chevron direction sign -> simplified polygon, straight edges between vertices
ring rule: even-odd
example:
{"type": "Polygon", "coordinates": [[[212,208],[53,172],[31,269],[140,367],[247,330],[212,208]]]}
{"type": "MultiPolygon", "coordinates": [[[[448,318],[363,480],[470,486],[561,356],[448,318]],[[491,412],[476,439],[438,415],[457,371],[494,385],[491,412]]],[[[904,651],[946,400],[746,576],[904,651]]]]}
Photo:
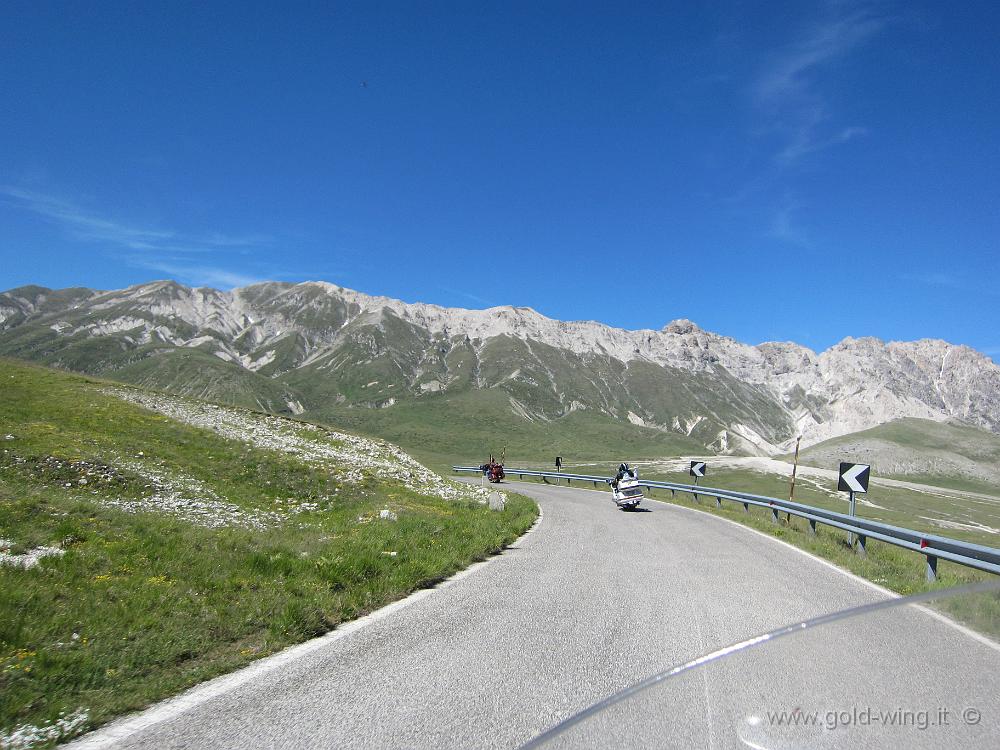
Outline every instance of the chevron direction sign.
{"type": "Polygon", "coordinates": [[[707,471],[706,462],[700,461],[691,461],[689,472],[691,476],[698,477],[704,477],[707,471]]]}
{"type": "Polygon", "coordinates": [[[870,474],[870,465],[840,462],[838,490],[857,493],[867,493],[870,474]]]}

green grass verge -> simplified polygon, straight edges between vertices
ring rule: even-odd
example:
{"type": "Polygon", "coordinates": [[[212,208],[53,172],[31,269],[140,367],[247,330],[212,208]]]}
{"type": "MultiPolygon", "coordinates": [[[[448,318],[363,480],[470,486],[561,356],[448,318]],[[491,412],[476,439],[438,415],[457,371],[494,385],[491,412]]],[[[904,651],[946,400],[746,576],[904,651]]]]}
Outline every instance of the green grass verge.
{"type": "Polygon", "coordinates": [[[256,449],[151,413],[102,393],[104,382],[0,359],[0,537],[14,541],[13,554],[48,545],[63,550],[28,570],[0,565],[0,738],[22,724],[43,726],[82,708],[89,716],[81,731],[330,629],[440,580],[498,551],[522,534],[537,517],[537,506],[527,498],[511,495],[504,513],[495,513],[472,501],[447,501],[418,494],[400,484],[369,477],[359,484],[348,484],[338,475],[275,452],[256,449]],[[145,466],[165,475],[181,474],[247,514],[282,514],[265,530],[238,527],[208,528],[158,512],[127,513],[108,503],[144,499],[153,491],[141,468],[145,466]],[[290,504],[311,503],[304,512],[287,513],[290,504]],[[382,508],[391,508],[399,520],[379,519],[382,508]],[[119,468],[123,459],[140,469],[119,468]]]}

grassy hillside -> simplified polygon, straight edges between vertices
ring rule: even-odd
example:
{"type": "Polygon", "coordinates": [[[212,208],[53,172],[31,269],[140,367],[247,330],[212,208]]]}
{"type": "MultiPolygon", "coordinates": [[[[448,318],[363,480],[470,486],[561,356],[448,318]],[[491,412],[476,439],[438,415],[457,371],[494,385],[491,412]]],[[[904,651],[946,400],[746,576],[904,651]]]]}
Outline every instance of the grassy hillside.
{"type": "Polygon", "coordinates": [[[393,479],[383,470],[393,451],[378,445],[385,455],[369,463],[306,460],[307,454],[338,455],[369,443],[290,420],[172,400],[189,417],[246,425],[244,443],[115,398],[106,382],[0,359],[0,746],[16,732],[37,738],[75,733],[327,630],[438,580],[504,547],[528,528],[538,512],[531,500],[511,495],[504,513],[489,512],[469,493],[442,483],[437,494],[393,479]],[[294,444],[297,456],[281,447],[294,444]]]}
{"type": "Polygon", "coordinates": [[[99,374],[121,381],[171,393],[280,414],[289,414],[288,401],[297,400],[298,395],[275,380],[225,362],[215,355],[198,348],[180,348],[164,352],[156,357],[145,357],[112,370],[102,370],[99,374]]]}
{"type": "Polygon", "coordinates": [[[455,463],[480,463],[491,452],[497,455],[506,444],[508,462],[539,461],[539,456],[553,461],[560,454],[567,463],[601,460],[615,460],[619,456],[645,458],[689,452],[697,454],[706,450],[698,441],[676,433],[667,433],[616,421],[590,411],[580,411],[552,421],[523,419],[511,411],[508,393],[491,389],[487,390],[434,394],[398,404],[389,409],[344,408],[333,405],[307,412],[304,417],[343,425],[391,440],[428,464],[442,470],[455,463]]]}
{"type": "Polygon", "coordinates": [[[901,419],[872,429],[840,437],[809,447],[801,452],[800,461],[806,465],[825,467],[836,466],[841,459],[871,464],[874,476],[907,479],[945,487],[990,493],[1000,493],[1000,436],[972,426],[949,422],[945,423],[919,419],[901,419]]]}

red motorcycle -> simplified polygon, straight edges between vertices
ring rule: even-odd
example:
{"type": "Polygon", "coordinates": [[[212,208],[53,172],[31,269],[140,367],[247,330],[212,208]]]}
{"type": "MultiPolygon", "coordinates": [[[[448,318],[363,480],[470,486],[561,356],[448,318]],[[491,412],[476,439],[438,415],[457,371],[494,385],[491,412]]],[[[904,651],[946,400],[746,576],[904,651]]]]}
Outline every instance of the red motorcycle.
{"type": "Polygon", "coordinates": [[[488,463],[479,466],[490,483],[499,483],[506,477],[503,469],[503,453],[500,462],[495,461],[491,453],[488,463]]]}

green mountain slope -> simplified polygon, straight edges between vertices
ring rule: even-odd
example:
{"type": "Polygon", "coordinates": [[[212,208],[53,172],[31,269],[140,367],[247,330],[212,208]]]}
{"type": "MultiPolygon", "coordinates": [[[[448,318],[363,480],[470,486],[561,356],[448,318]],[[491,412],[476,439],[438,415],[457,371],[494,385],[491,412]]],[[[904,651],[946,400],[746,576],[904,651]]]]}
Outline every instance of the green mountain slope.
{"type": "Polygon", "coordinates": [[[872,429],[833,439],[804,450],[799,457],[803,464],[824,467],[834,466],[841,460],[870,463],[876,476],[914,480],[929,484],[996,494],[1000,492],[1000,436],[968,425],[916,419],[901,419],[872,429]]]}
{"type": "Polygon", "coordinates": [[[166,351],[155,357],[147,357],[113,369],[103,368],[100,374],[114,379],[148,388],[200,399],[282,414],[299,412],[298,394],[282,382],[242,368],[236,367],[201,349],[193,348],[178,348],[166,351]]]}
{"type": "MultiPolygon", "coordinates": [[[[557,321],[526,308],[457,309],[371,296],[322,282],[256,284],[226,292],[161,281],[110,291],[24,287],[0,294],[0,354],[188,395],[285,414],[341,415],[362,429],[385,435],[403,435],[414,416],[444,407],[458,410],[449,450],[483,434],[475,419],[489,418],[505,433],[490,440],[541,446],[546,454],[563,441],[579,444],[582,452],[604,455],[633,451],[649,454],[671,445],[692,453],[772,455],[785,451],[801,433],[807,445],[907,417],[935,420],[958,419],[1000,433],[1000,368],[978,352],[942,341],[887,342],[848,338],[820,354],[788,341],[751,346],[701,329],[689,321],[677,320],[658,330],[623,330],[590,321],[557,321]]],[[[424,438],[407,446],[424,448],[424,438]]]]}
{"type": "MultiPolygon", "coordinates": [[[[371,410],[364,420],[352,413],[344,415],[360,428],[384,435],[402,434],[379,409],[400,410],[399,423],[404,426],[413,414],[435,411],[445,402],[480,417],[488,412],[508,433],[491,439],[529,444],[565,439],[592,454],[636,450],[648,456],[668,445],[695,451],[753,452],[758,447],[726,429],[732,423],[749,426],[749,433],[784,439],[790,434],[787,416],[773,398],[721,371],[699,374],[642,360],[624,361],[599,350],[582,354],[533,339],[502,334],[483,339],[429,329],[400,316],[394,307],[362,309],[323,285],[266,283],[245,288],[236,301],[214,290],[192,290],[172,282],[159,282],[118,292],[23,288],[0,294],[0,354],[182,394],[287,414],[305,411],[320,419],[349,408],[371,410]],[[593,441],[569,431],[584,423],[593,441]],[[491,391],[504,394],[478,397],[471,394],[491,391]],[[441,392],[454,398],[441,402],[441,392]]],[[[471,424],[466,436],[481,441],[474,422],[457,413],[456,421],[471,424]]],[[[459,433],[451,445],[462,444],[459,433]]]]}
{"type": "Polygon", "coordinates": [[[331,422],[383,437],[402,446],[428,464],[443,470],[454,463],[480,464],[491,453],[498,456],[505,446],[508,464],[554,460],[560,454],[568,465],[601,461],[618,462],[624,460],[682,454],[699,455],[705,449],[698,441],[688,437],[622,423],[592,412],[578,411],[552,421],[523,419],[508,408],[511,396],[500,389],[435,394],[401,403],[390,409],[362,409],[333,406],[306,412],[305,418],[331,422]]]}

